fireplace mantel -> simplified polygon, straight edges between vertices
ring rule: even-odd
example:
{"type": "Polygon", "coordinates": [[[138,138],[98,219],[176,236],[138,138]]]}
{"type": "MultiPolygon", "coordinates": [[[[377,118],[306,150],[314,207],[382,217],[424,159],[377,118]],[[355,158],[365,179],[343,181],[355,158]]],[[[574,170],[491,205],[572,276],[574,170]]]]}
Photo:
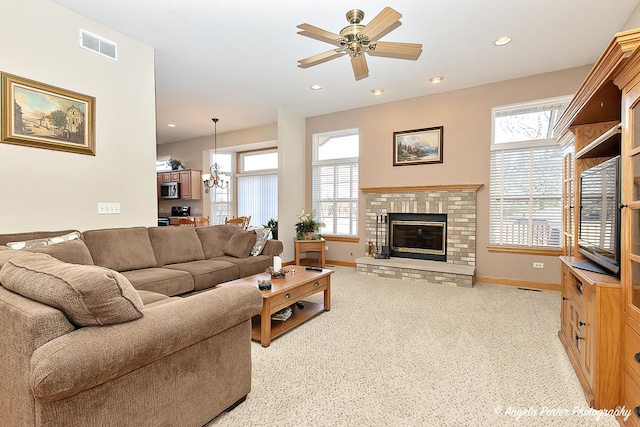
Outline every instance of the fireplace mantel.
{"type": "Polygon", "coordinates": [[[435,185],[415,186],[393,187],[364,187],[359,189],[364,193],[406,193],[421,192],[444,191],[465,191],[472,190],[477,191],[485,184],[449,184],[447,185],[435,185]]]}

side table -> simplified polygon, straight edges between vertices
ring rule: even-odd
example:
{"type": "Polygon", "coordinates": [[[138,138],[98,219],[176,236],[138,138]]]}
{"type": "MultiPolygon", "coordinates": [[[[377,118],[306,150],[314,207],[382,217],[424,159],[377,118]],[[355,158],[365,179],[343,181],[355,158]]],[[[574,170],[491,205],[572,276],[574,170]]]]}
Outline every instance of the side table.
{"type": "Polygon", "coordinates": [[[318,267],[325,268],[325,249],[326,241],[323,239],[316,240],[295,240],[295,265],[303,265],[301,262],[301,253],[314,252],[318,254],[318,259],[317,257],[319,263],[318,267]]]}

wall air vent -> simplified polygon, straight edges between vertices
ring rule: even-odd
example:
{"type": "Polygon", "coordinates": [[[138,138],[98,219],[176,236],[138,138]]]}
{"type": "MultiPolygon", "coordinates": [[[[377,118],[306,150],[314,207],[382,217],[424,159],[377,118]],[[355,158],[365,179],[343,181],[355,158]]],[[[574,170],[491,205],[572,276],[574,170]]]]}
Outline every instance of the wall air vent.
{"type": "Polygon", "coordinates": [[[117,60],[117,45],[113,42],[98,36],[80,28],[80,45],[81,47],[92,51],[115,60],[117,60]]]}

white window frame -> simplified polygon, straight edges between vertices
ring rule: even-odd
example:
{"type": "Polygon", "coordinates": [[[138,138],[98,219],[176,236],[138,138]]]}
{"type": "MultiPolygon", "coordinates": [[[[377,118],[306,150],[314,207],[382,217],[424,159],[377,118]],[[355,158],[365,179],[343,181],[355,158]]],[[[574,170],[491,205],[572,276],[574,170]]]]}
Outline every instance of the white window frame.
{"type": "Polygon", "coordinates": [[[503,106],[492,108],[491,124],[492,128],[490,171],[491,178],[490,182],[489,231],[489,247],[520,247],[528,250],[545,249],[560,249],[562,244],[561,228],[562,220],[562,150],[552,132],[554,125],[562,111],[571,100],[571,96],[564,96],[503,106]],[[553,112],[547,132],[547,138],[534,140],[496,143],[496,136],[495,125],[497,117],[544,110],[559,109],[553,112]],[[494,170],[494,157],[497,163],[498,155],[504,161],[504,155],[510,150],[530,159],[524,167],[529,171],[529,188],[519,196],[509,196],[505,195],[504,183],[508,182],[509,178],[505,177],[504,170],[498,168],[494,170]],[[533,179],[535,168],[533,161],[535,151],[547,151],[550,147],[554,156],[558,155],[558,163],[552,167],[557,169],[552,172],[557,175],[558,185],[557,193],[544,195],[536,194],[533,179]],[[528,200],[529,212],[527,217],[519,220],[517,224],[503,218],[505,202],[509,200],[521,200],[528,200]],[[535,201],[544,199],[549,200],[558,199],[559,207],[557,214],[548,220],[543,221],[536,219],[534,209],[535,201]],[[506,231],[515,227],[514,234],[506,231]],[[498,212],[497,218],[492,215],[494,211],[498,212]]]}
{"type": "Polygon", "coordinates": [[[312,207],[316,211],[317,219],[324,223],[320,207],[319,190],[318,185],[315,181],[316,177],[316,168],[323,166],[330,166],[349,165],[351,169],[357,168],[356,178],[355,182],[350,180],[350,194],[356,194],[356,196],[348,199],[342,199],[334,198],[330,200],[325,200],[322,202],[333,201],[333,203],[344,202],[350,202],[352,211],[349,226],[350,230],[348,234],[338,234],[337,229],[337,214],[333,218],[333,229],[329,230],[322,228],[320,233],[324,236],[331,236],[349,238],[358,238],[358,218],[359,202],[358,193],[359,171],[359,157],[351,157],[323,160],[318,160],[319,148],[321,144],[329,139],[343,136],[358,135],[359,140],[359,129],[355,128],[342,130],[315,134],[312,137],[312,207]]]}

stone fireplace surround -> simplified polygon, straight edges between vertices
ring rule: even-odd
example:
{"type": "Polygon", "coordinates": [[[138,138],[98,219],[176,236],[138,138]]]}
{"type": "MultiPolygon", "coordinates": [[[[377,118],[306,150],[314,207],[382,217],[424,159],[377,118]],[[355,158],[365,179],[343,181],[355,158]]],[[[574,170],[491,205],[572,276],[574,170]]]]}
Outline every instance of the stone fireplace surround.
{"type": "MultiPolygon", "coordinates": [[[[365,243],[376,241],[376,216],[392,213],[447,213],[447,262],[403,258],[377,259],[365,256],[355,259],[357,271],[364,274],[396,278],[407,280],[427,280],[431,282],[459,286],[472,287],[474,283],[476,251],[476,227],[477,191],[483,184],[471,184],[467,185],[436,185],[428,186],[360,188],[365,195],[365,243]]],[[[382,237],[386,232],[379,232],[382,237]]],[[[381,246],[383,241],[378,241],[381,246]]]]}

